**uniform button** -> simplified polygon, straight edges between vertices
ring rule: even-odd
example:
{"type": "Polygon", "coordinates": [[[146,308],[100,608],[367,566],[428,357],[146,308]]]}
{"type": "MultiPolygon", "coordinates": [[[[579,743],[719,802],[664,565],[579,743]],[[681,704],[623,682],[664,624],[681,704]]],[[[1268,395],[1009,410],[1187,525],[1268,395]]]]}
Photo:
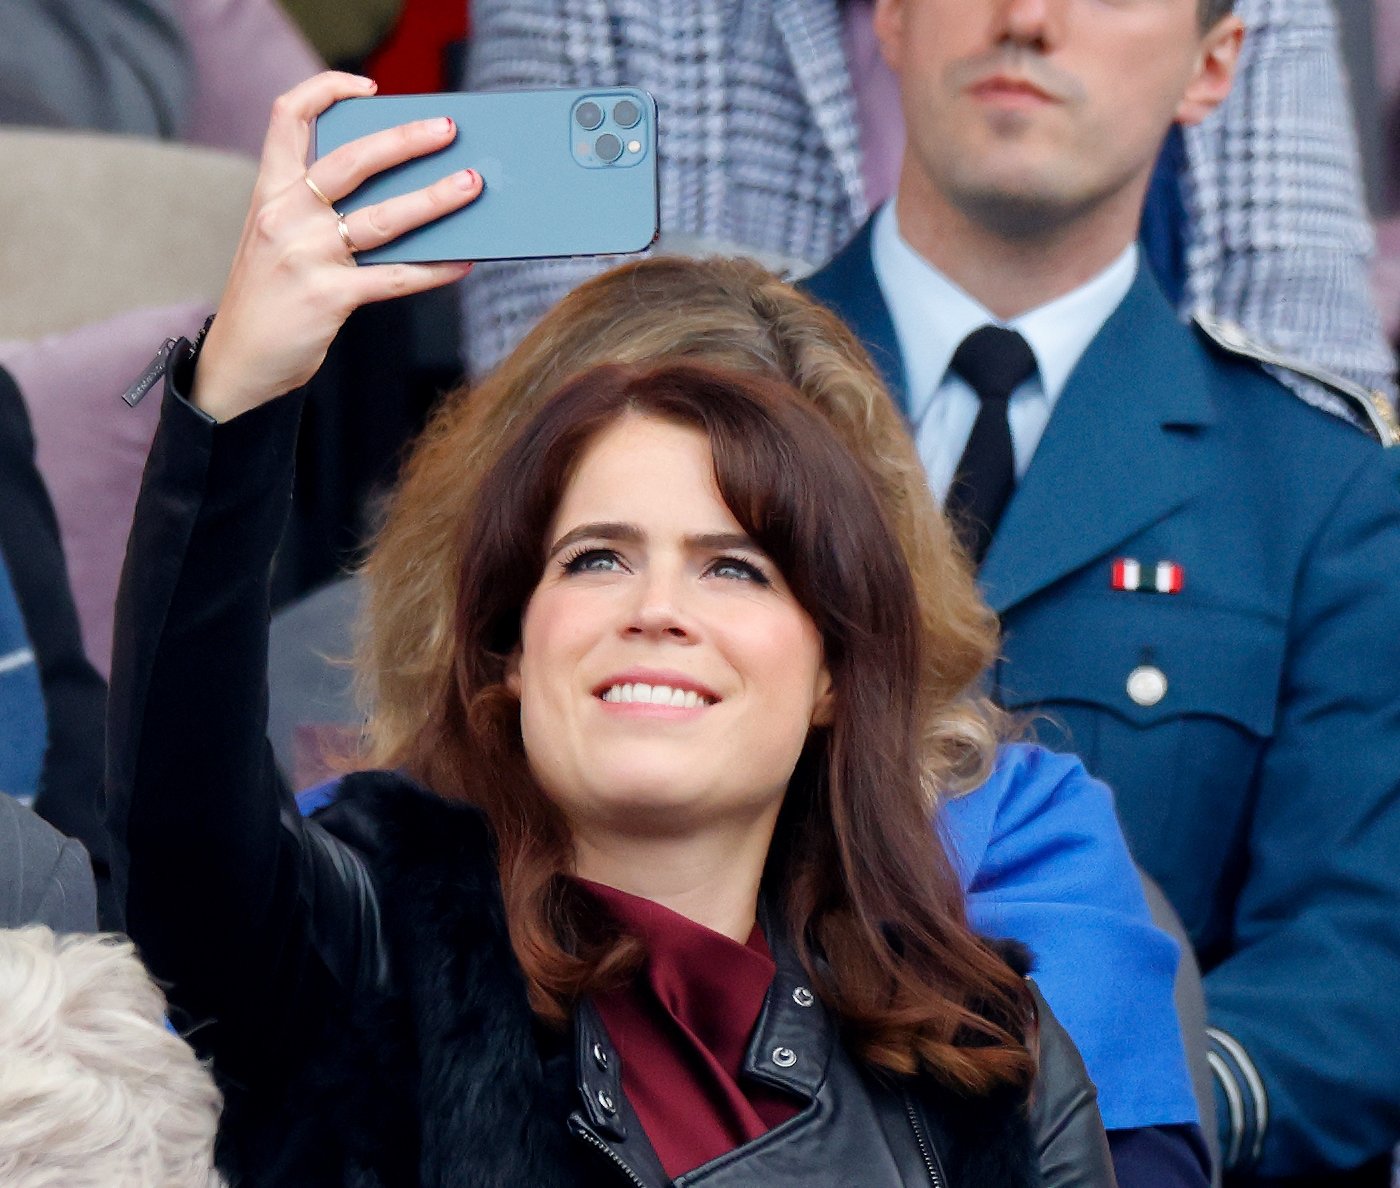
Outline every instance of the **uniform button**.
{"type": "Polygon", "coordinates": [[[800,1007],[809,1007],[813,1005],[814,1001],[814,997],[813,993],[809,988],[800,986],[794,989],[792,995],[793,1001],[800,1007]]]}
{"type": "Polygon", "coordinates": [[[797,1055],[792,1049],[780,1046],[774,1049],[772,1055],[772,1061],[778,1067],[786,1069],[793,1067],[797,1061],[797,1055]]]}
{"type": "Polygon", "coordinates": [[[609,1058],[608,1054],[602,1047],[600,1043],[595,1042],[592,1047],[591,1054],[597,1066],[600,1070],[606,1071],[609,1066],[609,1058]]]}
{"type": "Polygon", "coordinates": [[[1143,665],[1132,670],[1127,679],[1126,690],[1131,700],[1137,705],[1145,708],[1154,706],[1161,702],[1168,689],[1168,682],[1164,673],[1157,667],[1150,665],[1143,665]]]}
{"type": "Polygon", "coordinates": [[[600,1107],[605,1114],[612,1115],[616,1112],[616,1104],[612,1096],[606,1089],[597,1092],[597,1100],[600,1107]]]}

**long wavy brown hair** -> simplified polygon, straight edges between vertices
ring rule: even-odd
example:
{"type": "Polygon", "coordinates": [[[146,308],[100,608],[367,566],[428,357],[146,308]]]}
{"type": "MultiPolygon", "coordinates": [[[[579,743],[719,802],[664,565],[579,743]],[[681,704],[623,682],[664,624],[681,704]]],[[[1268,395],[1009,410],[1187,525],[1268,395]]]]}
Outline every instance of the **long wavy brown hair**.
{"type": "Polygon", "coordinates": [[[959,883],[931,832],[920,784],[921,636],[912,579],[864,471],[817,412],[786,385],[753,375],[688,362],[645,368],[604,364],[568,381],[523,427],[482,480],[476,512],[462,527],[464,564],[451,595],[456,647],[452,695],[422,727],[407,763],[444,795],[476,804],[492,824],[511,934],[539,1015],[562,1022],[577,999],[623,975],[637,954],[635,941],[609,928],[586,898],[570,891],[572,848],[565,819],[533,781],[506,672],[519,643],[523,611],[542,573],[553,516],[581,456],[602,431],[626,415],[650,416],[700,430],[709,438],[719,494],[749,538],[771,559],[820,634],[834,695],[831,725],[811,735],[786,792],[763,880],[812,982],[842,1021],[848,1041],[869,1063],[907,1073],[923,1066],[962,1086],[983,1089],[1026,1071],[1024,990],[1018,977],[969,933],[959,883]]]}
{"type": "MultiPolygon", "coordinates": [[[[528,557],[483,547],[482,525],[497,524],[523,474],[535,521],[557,502],[567,470],[530,470],[519,451],[578,396],[569,379],[601,362],[697,361],[725,368],[730,389],[781,387],[791,408],[814,406],[846,446],[843,486],[868,490],[879,549],[860,560],[861,572],[898,591],[875,632],[890,648],[873,683],[832,667],[838,702],[853,716],[804,753],[775,838],[765,882],[816,986],[841,1019],[851,1048],[873,1065],[907,1073],[921,1068],[971,1092],[1029,1080],[1026,988],[967,928],[956,880],[928,825],[929,797],[964,786],[985,773],[997,733],[997,718],[970,689],[996,648],[993,625],[931,499],[903,426],[864,353],[835,319],[753,264],[660,259],[627,266],[584,285],[555,309],[483,386],[449,400],[419,445],[365,571],[369,587],[360,658],[369,704],[370,762],[404,768],[443,796],[483,807],[498,837],[502,884],[511,935],[538,1014],[562,1020],[579,996],[621,977],[636,959],[635,945],[604,928],[568,889],[572,852],[561,822],[529,781],[519,739],[518,708],[503,695],[499,665],[541,568],[543,526],[528,557]],[[855,691],[867,688],[882,695],[868,703],[855,691]]],[[[733,513],[778,564],[822,632],[829,656],[855,655],[830,624],[857,590],[835,594],[797,572],[811,562],[810,539],[777,540],[759,524],[780,480],[768,469],[769,489],[720,486],[733,513]]],[[[702,419],[720,468],[726,447],[702,419]]]]}
{"type": "Polygon", "coordinates": [[[998,628],[932,496],[906,426],[867,354],[838,318],[750,260],[654,257],[618,268],[584,283],[558,304],[483,383],[450,394],[418,442],[363,572],[367,595],[357,645],[356,667],[361,703],[366,711],[369,762],[401,766],[430,710],[449,697],[454,658],[449,591],[463,563],[458,528],[477,505],[480,480],[510,438],[570,376],[603,362],[636,364],[682,358],[752,373],[792,385],[821,412],[868,471],[915,581],[923,633],[924,734],[923,779],[930,802],[972,788],[987,778],[1004,719],[978,691],[977,681],[998,654],[998,628]]]}

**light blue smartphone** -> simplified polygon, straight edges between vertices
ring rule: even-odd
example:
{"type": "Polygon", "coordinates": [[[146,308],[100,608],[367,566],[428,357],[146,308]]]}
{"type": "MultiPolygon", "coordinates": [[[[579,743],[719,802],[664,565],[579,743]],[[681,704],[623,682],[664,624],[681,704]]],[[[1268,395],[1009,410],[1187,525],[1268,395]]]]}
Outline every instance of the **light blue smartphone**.
{"type": "Polygon", "coordinates": [[[358,137],[415,120],[451,116],[459,129],[452,144],[438,152],[373,176],[336,207],[344,213],[417,189],[462,168],[474,168],[483,178],[483,192],[471,205],[356,257],[362,263],[516,259],[640,252],[655,240],[658,229],[656,103],[649,93],[631,87],[455,93],[357,98],[339,101],[316,119],[313,150],[317,158],[358,137]]]}

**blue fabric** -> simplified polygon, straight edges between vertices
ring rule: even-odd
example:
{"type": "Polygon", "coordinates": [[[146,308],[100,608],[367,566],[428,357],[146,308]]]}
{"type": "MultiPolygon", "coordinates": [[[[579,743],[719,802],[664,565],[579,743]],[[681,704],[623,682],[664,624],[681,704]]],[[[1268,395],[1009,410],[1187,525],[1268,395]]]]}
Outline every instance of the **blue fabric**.
{"type": "MultiPolygon", "coordinates": [[[[1400,601],[1400,450],[1384,450],[1353,427],[1302,402],[1252,360],[1227,351],[1178,319],[1149,271],[1144,269],[1069,381],[979,573],[983,592],[1005,627],[1004,656],[989,678],[989,692],[1014,713],[1037,716],[1038,737],[1054,749],[1075,750],[1111,788],[1132,853],[1180,913],[1201,962],[1212,1041],[1236,1052],[1234,1067],[1214,1065],[1243,1107],[1220,1119],[1222,1151],[1268,1178],[1356,1166],[1386,1151],[1400,1131],[1400,1061],[1376,1057],[1400,1050],[1400,668],[1393,643],[1400,601]],[[1110,573],[1119,557],[1179,565],[1185,586],[1173,595],[1114,590],[1110,573]],[[1131,676],[1139,668],[1157,669],[1161,690],[1136,701],[1131,676]]],[[[873,348],[897,394],[904,384],[897,348],[869,258],[869,227],[806,285],[873,348]]]]}
{"type": "Polygon", "coordinates": [[[1162,290],[1174,308],[1180,308],[1187,282],[1186,263],[1188,219],[1181,182],[1187,167],[1185,141],[1181,126],[1174,124],[1165,140],[1152,177],[1146,199],[1140,235],[1145,257],[1162,290]]]}
{"type": "Polygon", "coordinates": [[[47,721],[39,672],[4,559],[0,555],[0,790],[29,804],[39,789],[47,740],[47,721]]]}
{"type": "Polygon", "coordinates": [[[337,797],[340,782],[343,777],[335,776],[296,793],[295,799],[300,813],[304,816],[309,816],[334,802],[337,797]]]}
{"type": "Polygon", "coordinates": [[[1199,1126],[1178,1126],[1110,1132],[1109,1143],[1119,1188],[1140,1185],[1146,1188],[1205,1188],[1210,1182],[1211,1159],[1199,1126]]]}
{"type": "Polygon", "coordinates": [[[1099,1091],[1101,1111],[1108,1129],[1125,1129],[1199,1121],[1173,997],[1177,944],[1155,926],[1115,815],[1108,787],[1089,777],[1077,758],[1018,743],[1003,748],[993,775],[982,787],[943,806],[943,837],[968,895],[970,921],[985,934],[1018,940],[1030,948],[1036,960],[1034,975],[1047,1001],[1074,1040],[1099,1091]]]}
{"type": "MultiPolygon", "coordinates": [[[[1108,1128],[1133,1128],[1196,1122],[1198,1118],[1171,994],[1178,953],[1174,942],[1152,924],[1143,893],[1116,822],[1109,790],[1089,777],[1076,759],[1027,745],[1003,747],[994,775],[980,788],[945,805],[942,826],[943,838],[968,894],[972,923],[985,933],[1026,943],[1036,957],[1035,977],[1047,1001],[1078,1046],[1099,1092],[1101,1112],[1108,1128]]],[[[338,778],[299,792],[296,802],[307,816],[335,800],[338,778]]]]}

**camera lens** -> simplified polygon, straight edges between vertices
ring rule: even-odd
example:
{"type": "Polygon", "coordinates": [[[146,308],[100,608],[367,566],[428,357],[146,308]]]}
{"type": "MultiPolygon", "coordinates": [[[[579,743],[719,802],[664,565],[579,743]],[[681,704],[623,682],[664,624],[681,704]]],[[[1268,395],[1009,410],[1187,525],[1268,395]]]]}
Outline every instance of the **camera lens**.
{"type": "Polygon", "coordinates": [[[597,128],[603,122],[604,114],[600,106],[596,103],[590,101],[579,104],[575,111],[575,119],[582,128],[590,131],[597,128]]]}
{"type": "Polygon", "coordinates": [[[605,133],[599,136],[594,146],[596,155],[605,162],[612,163],[619,159],[623,151],[623,144],[618,137],[610,133],[605,133]]]}
{"type": "Polygon", "coordinates": [[[628,99],[624,99],[617,103],[613,109],[613,117],[617,124],[624,128],[630,128],[636,125],[641,117],[641,110],[638,104],[628,99]]]}

